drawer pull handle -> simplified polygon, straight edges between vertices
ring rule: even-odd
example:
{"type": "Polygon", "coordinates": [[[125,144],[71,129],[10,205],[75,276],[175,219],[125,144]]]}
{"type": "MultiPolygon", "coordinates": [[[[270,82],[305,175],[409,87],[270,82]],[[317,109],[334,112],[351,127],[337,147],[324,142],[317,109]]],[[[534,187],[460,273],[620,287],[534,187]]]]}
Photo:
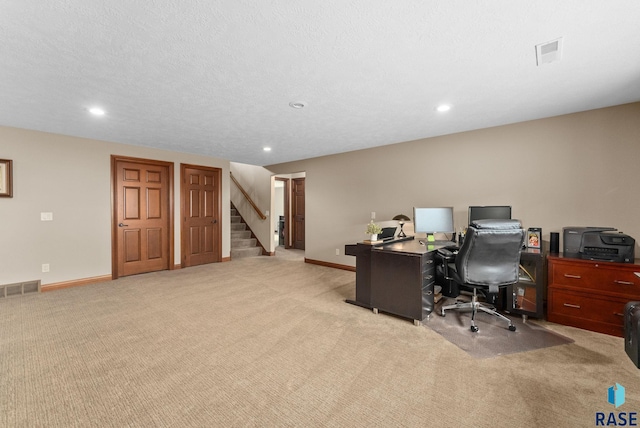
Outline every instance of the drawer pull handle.
{"type": "Polygon", "coordinates": [[[428,275],[424,277],[424,279],[429,280],[433,278],[433,275],[428,275]]]}
{"type": "Polygon", "coordinates": [[[581,307],[580,305],[576,305],[567,303],[564,303],[564,306],[567,307],[580,309],[581,307]]]}
{"type": "Polygon", "coordinates": [[[618,313],[614,312],[613,314],[617,316],[625,317],[624,316],[624,314],[620,313],[618,313]]]}
{"type": "Polygon", "coordinates": [[[615,280],[614,279],[614,283],[624,285],[634,285],[634,283],[629,281],[615,280]]]}
{"type": "Polygon", "coordinates": [[[426,262],[427,264],[431,264],[435,261],[431,260],[427,260],[426,262]]]}
{"type": "Polygon", "coordinates": [[[565,274],[563,275],[567,278],[576,279],[581,279],[581,276],[577,275],[565,274]]]}

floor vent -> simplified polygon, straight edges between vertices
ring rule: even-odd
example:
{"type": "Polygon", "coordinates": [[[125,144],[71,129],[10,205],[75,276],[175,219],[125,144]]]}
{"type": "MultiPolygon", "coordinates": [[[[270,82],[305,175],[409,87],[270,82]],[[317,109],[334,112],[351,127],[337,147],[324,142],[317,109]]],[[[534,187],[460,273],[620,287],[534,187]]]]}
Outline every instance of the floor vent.
{"type": "Polygon", "coordinates": [[[41,290],[41,280],[35,280],[33,281],[21,282],[10,284],[0,285],[0,298],[5,298],[17,295],[23,295],[26,293],[39,293],[41,290]]]}

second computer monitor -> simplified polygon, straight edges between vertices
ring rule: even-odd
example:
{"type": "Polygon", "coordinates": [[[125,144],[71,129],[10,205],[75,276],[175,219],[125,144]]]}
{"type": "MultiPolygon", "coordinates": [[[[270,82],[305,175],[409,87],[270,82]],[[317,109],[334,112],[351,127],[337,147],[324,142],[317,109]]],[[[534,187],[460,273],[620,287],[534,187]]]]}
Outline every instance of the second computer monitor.
{"type": "Polygon", "coordinates": [[[468,219],[470,225],[474,220],[492,219],[511,219],[511,206],[469,206],[469,214],[468,219]]]}

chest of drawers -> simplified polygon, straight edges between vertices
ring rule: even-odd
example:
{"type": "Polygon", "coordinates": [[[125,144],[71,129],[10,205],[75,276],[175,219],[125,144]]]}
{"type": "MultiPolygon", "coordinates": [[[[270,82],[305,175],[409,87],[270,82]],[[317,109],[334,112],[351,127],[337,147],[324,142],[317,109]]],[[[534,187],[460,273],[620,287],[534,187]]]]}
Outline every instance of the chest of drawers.
{"type": "Polygon", "coordinates": [[[622,337],[623,333],[624,307],[628,301],[640,300],[640,265],[637,259],[635,264],[616,263],[566,258],[559,256],[548,256],[548,300],[547,317],[549,321],[622,337]]]}

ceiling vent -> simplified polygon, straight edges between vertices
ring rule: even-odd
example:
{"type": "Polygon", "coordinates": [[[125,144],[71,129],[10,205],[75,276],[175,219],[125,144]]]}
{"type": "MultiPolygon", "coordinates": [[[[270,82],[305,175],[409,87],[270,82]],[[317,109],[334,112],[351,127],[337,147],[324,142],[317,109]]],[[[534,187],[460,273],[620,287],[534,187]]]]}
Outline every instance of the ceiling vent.
{"type": "Polygon", "coordinates": [[[536,45],[536,54],[537,66],[540,66],[544,64],[553,62],[558,61],[562,58],[562,38],[558,38],[558,39],[548,42],[542,44],[536,45]]]}

